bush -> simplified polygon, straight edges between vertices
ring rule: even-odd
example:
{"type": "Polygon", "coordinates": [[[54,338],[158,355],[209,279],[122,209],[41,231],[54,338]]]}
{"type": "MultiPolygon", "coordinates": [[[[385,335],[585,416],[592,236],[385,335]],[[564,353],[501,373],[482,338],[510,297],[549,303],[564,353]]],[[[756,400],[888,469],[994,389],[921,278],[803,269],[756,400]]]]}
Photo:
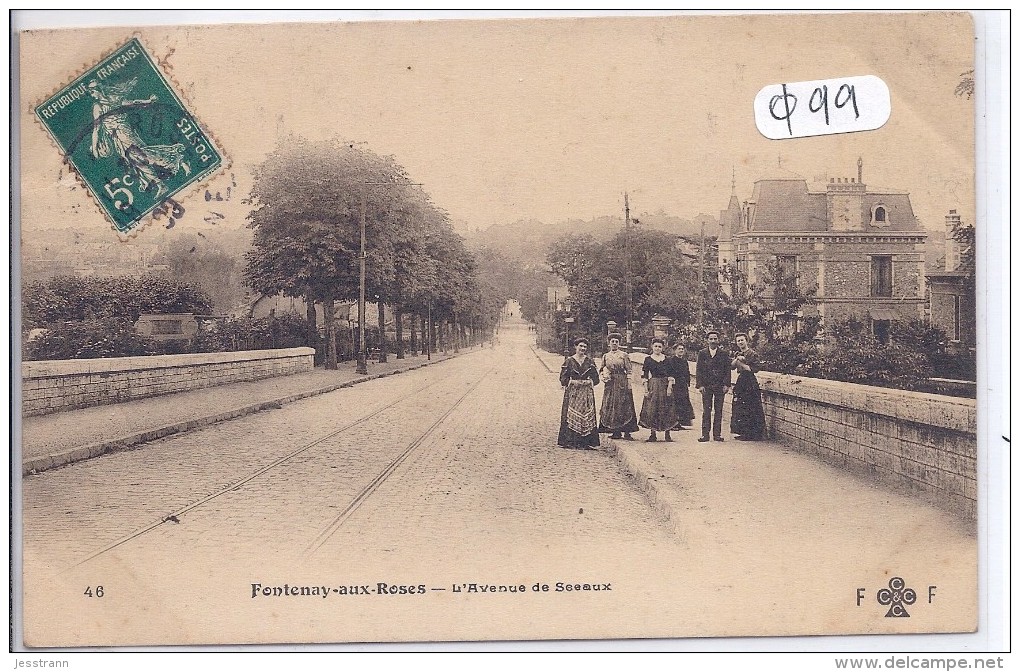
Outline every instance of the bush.
{"type": "Polygon", "coordinates": [[[46,360],[79,359],[145,355],[154,354],[154,343],[136,332],[132,321],[122,318],[103,318],[61,323],[54,325],[45,333],[24,344],[24,360],[46,360]]]}
{"type": "Polygon", "coordinates": [[[794,371],[800,375],[854,383],[906,389],[918,389],[931,372],[926,356],[909,348],[893,344],[886,346],[876,342],[859,347],[845,347],[841,344],[809,345],[804,347],[805,359],[794,371]]]}
{"type": "MultiPolygon", "coordinates": [[[[933,383],[930,378],[941,377],[967,380],[973,368],[973,353],[958,354],[947,351],[947,338],[944,332],[920,320],[896,321],[890,325],[891,344],[883,345],[871,333],[870,324],[854,317],[843,321],[834,321],[826,325],[828,339],[822,343],[805,335],[816,332],[817,324],[808,323],[803,333],[762,342],[756,347],[762,370],[860,384],[944,394],[966,395],[956,390],[964,388],[933,383]]],[[[688,351],[703,346],[700,335],[702,328],[682,327],[676,332],[688,345],[688,351]]]]}
{"type": "Polygon", "coordinates": [[[928,380],[934,373],[932,361],[944,348],[941,332],[918,320],[907,322],[894,322],[890,330],[892,342],[886,346],[877,341],[864,321],[853,318],[843,321],[835,321],[828,325],[828,340],[823,343],[788,340],[774,341],[764,344],[759,350],[764,370],[839,381],[893,388],[924,391],[931,388],[928,380]]]}
{"type": "Polygon", "coordinates": [[[210,331],[200,331],[192,341],[176,340],[158,341],[136,333],[133,320],[121,317],[110,317],[55,323],[43,334],[24,343],[23,354],[25,360],[78,359],[206,352],[222,352],[255,349],[268,349],[306,346],[308,330],[307,321],[303,316],[290,313],[274,318],[248,318],[223,320],[210,331]]]}
{"type": "Polygon", "coordinates": [[[295,313],[286,313],[270,318],[245,318],[219,320],[211,330],[200,332],[193,341],[190,351],[197,352],[216,352],[297,347],[306,345],[309,331],[307,319],[295,313]]]}
{"type": "Polygon", "coordinates": [[[151,273],[141,276],[102,277],[57,276],[46,281],[27,284],[23,291],[24,323],[32,327],[47,327],[54,324],[108,318],[122,318],[135,322],[142,313],[191,313],[205,315],[211,312],[212,304],[208,297],[198,286],[160,274],[151,273]]]}

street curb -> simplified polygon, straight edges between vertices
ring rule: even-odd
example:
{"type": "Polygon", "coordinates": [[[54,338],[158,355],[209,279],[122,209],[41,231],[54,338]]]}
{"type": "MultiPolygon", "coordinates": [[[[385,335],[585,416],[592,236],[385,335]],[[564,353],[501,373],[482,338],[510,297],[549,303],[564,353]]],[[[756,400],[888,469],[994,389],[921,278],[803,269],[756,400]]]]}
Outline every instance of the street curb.
{"type": "Polygon", "coordinates": [[[646,498],[654,511],[663,518],[670,530],[683,545],[689,545],[689,530],[679,516],[681,508],[675,497],[672,487],[659,482],[659,477],[649,464],[634,450],[625,445],[620,445],[613,440],[604,438],[608,451],[620,464],[629,477],[646,498]]]}
{"type": "Polygon", "coordinates": [[[208,416],[175,423],[68,450],[63,452],[33,458],[22,462],[22,477],[37,474],[48,470],[108,454],[128,450],[136,446],[168,436],[189,431],[266,410],[279,408],[284,404],[323,394],[365,382],[414,370],[449,360],[458,355],[447,355],[442,358],[384,372],[362,376],[350,380],[296,393],[275,399],[264,401],[225,411],[208,416]]]}
{"type": "Polygon", "coordinates": [[[549,373],[556,373],[545,361],[534,346],[529,345],[529,346],[536,358],[549,373]]]}

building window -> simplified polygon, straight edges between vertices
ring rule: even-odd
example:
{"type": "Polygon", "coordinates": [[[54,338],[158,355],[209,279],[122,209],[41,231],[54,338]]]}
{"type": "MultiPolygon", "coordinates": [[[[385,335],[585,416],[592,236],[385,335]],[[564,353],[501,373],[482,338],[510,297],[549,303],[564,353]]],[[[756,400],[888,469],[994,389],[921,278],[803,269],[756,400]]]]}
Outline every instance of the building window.
{"type": "Polygon", "coordinates": [[[784,276],[788,277],[795,276],[797,272],[797,256],[793,255],[777,255],[777,260],[779,268],[784,276]]]}
{"type": "Polygon", "coordinates": [[[884,227],[889,226],[888,215],[888,211],[887,207],[881,204],[877,204],[872,209],[871,226],[884,227]]]}
{"type": "Polygon", "coordinates": [[[871,259],[871,296],[876,297],[892,297],[892,256],[886,255],[882,256],[873,256],[871,259]]]}
{"type": "Polygon", "coordinates": [[[955,295],[953,296],[954,304],[953,329],[953,340],[957,342],[961,340],[961,326],[962,322],[961,317],[961,301],[962,297],[955,295]]]}
{"type": "Polygon", "coordinates": [[[890,320],[882,319],[874,319],[872,322],[872,331],[876,339],[880,343],[884,345],[889,345],[890,320]]]}

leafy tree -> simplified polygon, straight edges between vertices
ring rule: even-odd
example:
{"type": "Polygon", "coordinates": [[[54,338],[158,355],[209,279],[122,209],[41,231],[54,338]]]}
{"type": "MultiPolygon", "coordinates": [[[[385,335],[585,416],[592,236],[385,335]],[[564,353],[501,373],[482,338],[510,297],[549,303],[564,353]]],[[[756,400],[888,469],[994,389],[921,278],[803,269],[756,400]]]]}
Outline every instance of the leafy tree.
{"type": "Polygon", "coordinates": [[[952,238],[958,243],[960,254],[959,264],[955,270],[965,273],[968,287],[971,292],[975,292],[975,273],[976,267],[975,254],[976,250],[975,243],[975,228],[973,224],[967,224],[960,221],[955,224],[951,233],[952,238]]]}
{"type": "Polygon", "coordinates": [[[541,269],[525,268],[519,289],[515,296],[516,300],[520,303],[523,317],[529,321],[536,322],[547,308],[547,288],[553,285],[556,280],[552,274],[541,269]]]}
{"type": "Polygon", "coordinates": [[[754,336],[753,341],[772,340],[788,329],[797,317],[797,313],[806,305],[813,303],[817,287],[802,288],[799,274],[786,271],[777,259],[773,259],[762,266],[757,282],[748,284],[744,275],[735,269],[728,269],[733,293],[730,302],[722,302],[718,310],[722,324],[731,324],[736,332],[745,332],[754,336]]]}
{"type": "Polygon", "coordinates": [[[568,286],[572,288],[589,281],[595,272],[602,254],[603,247],[591,236],[587,234],[569,234],[558,239],[551,244],[546,257],[552,272],[566,282],[568,286]]]}
{"type": "Polygon", "coordinates": [[[647,326],[656,312],[687,316],[693,304],[692,299],[697,294],[690,289],[696,282],[696,272],[677,248],[678,237],[665,232],[634,227],[629,232],[621,231],[606,243],[599,243],[585,234],[568,235],[554,242],[547,257],[551,270],[566,282],[570,289],[571,309],[576,313],[580,328],[591,333],[600,333],[609,319],[623,325],[627,318],[627,277],[629,269],[632,317],[647,326]]]}
{"type": "Polygon", "coordinates": [[[187,278],[202,289],[211,298],[214,308],[221,313],[227,313],[240,304],[244,297],[244,291],[235,268],[237,259],[216,243],[210,242],[207,237],[190,234],[180,234],[165,241],[161,246],[156,256],[156,260],[169,266],[170,274],[177,278],[187,278]]]}
{"type": "Polygon", "coordinates": [[[253,249],[246,257],[245,280],[248,285],[265,294],[283,293],[323,304],[326,327],[326,368],[336,368],[336,333],[333,304],[338,300],[357,300],[359,290],[360,226],[363,206],[366,223],[366,294],[385,300],[395,295],[396,264],[413,256],[414,236],[408,221],[419,213],[413,202],[413,188],[403,168],[392,159],[336,142],[314,142],[292,137],[284,141],[257,169],[250,199],[255,208],[249,213],[250,226],[255,229],[253,249]]]}

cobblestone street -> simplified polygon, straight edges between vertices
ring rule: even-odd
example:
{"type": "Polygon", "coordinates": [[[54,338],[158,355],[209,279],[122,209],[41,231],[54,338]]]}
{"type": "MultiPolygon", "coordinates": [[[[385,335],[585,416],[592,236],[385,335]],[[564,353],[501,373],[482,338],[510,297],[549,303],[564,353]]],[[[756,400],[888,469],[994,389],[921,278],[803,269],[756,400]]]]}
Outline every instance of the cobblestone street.
{"type": "MultiPolygon", "coordinates": [[[[566,451],[555,446],[560,394],[557,382],[531,353],[525,331],[505,331],[501,348],[471,352],[431,368],[373,381],[253,415],[25,479],[25,558],[34,579],[73,566],[121,539],[218,492],[324,436],[328,437],[240,486],[215,497],[65,573],[57,581],[76,577],[88,584],[105,582],[106,604],[133,599],[149,600],[163,590],[169,609],[174,595],[194,584],[196,567],[207,567],[219,586],[223,569],[238,582],[226,589],[230,598],[247,597],[251,582],[282,583],[300,573],[333,583],[409,582],[441,588],[425,599],[449,599],[455,582],[535,583],[562,580],[612,584],[621,591],[625,577],[641,574],[635,560],[648,553],[659,567],[673,560],[677,542],[606,451],[566,451]],[[347,427],[378,410],[369,420],[347,427]]],[[[109,634],[126,641],[157,639],[149,624],[137,623],[109,634]]],[[[238,622],[240,639],[273,638],[271,632],[252,632],[245,617],[238,622]]],[[[489,624],[467,618],[465,636],[483,635],[489,624]]],[[[402,630],[394,638],[427,636],[402,630]]],[[[248,603],[257,612],[264,603],[248,603]]]]}
{"type": "Polygon", "coordinates": [[[427,368],[390,376],[24,478],[26,636],[36,643],[101,641],[113,644],[201,643],[207,630],[219,641],[258,642],[465,639],[619,638],[658,636],[964,630],[974,620],[975,543],[965,526],[920,501],[875,487],[775,443],[697,445],[695,432],[679,432],[674,444],[610,443],[590,452],[555,447],[561,392],[555,374],[559,357],[532,349],[533,336],[520,325],[502,330],[499,347],[471,350],[427,368]],[[883,619],[873,594],[896,574],[903,574],[927,600],[928,586],[936,586],[937,601],[915,607],[911,619],[883,619]],[[84,594],[102,585],[103,598],[84,594]]]}

